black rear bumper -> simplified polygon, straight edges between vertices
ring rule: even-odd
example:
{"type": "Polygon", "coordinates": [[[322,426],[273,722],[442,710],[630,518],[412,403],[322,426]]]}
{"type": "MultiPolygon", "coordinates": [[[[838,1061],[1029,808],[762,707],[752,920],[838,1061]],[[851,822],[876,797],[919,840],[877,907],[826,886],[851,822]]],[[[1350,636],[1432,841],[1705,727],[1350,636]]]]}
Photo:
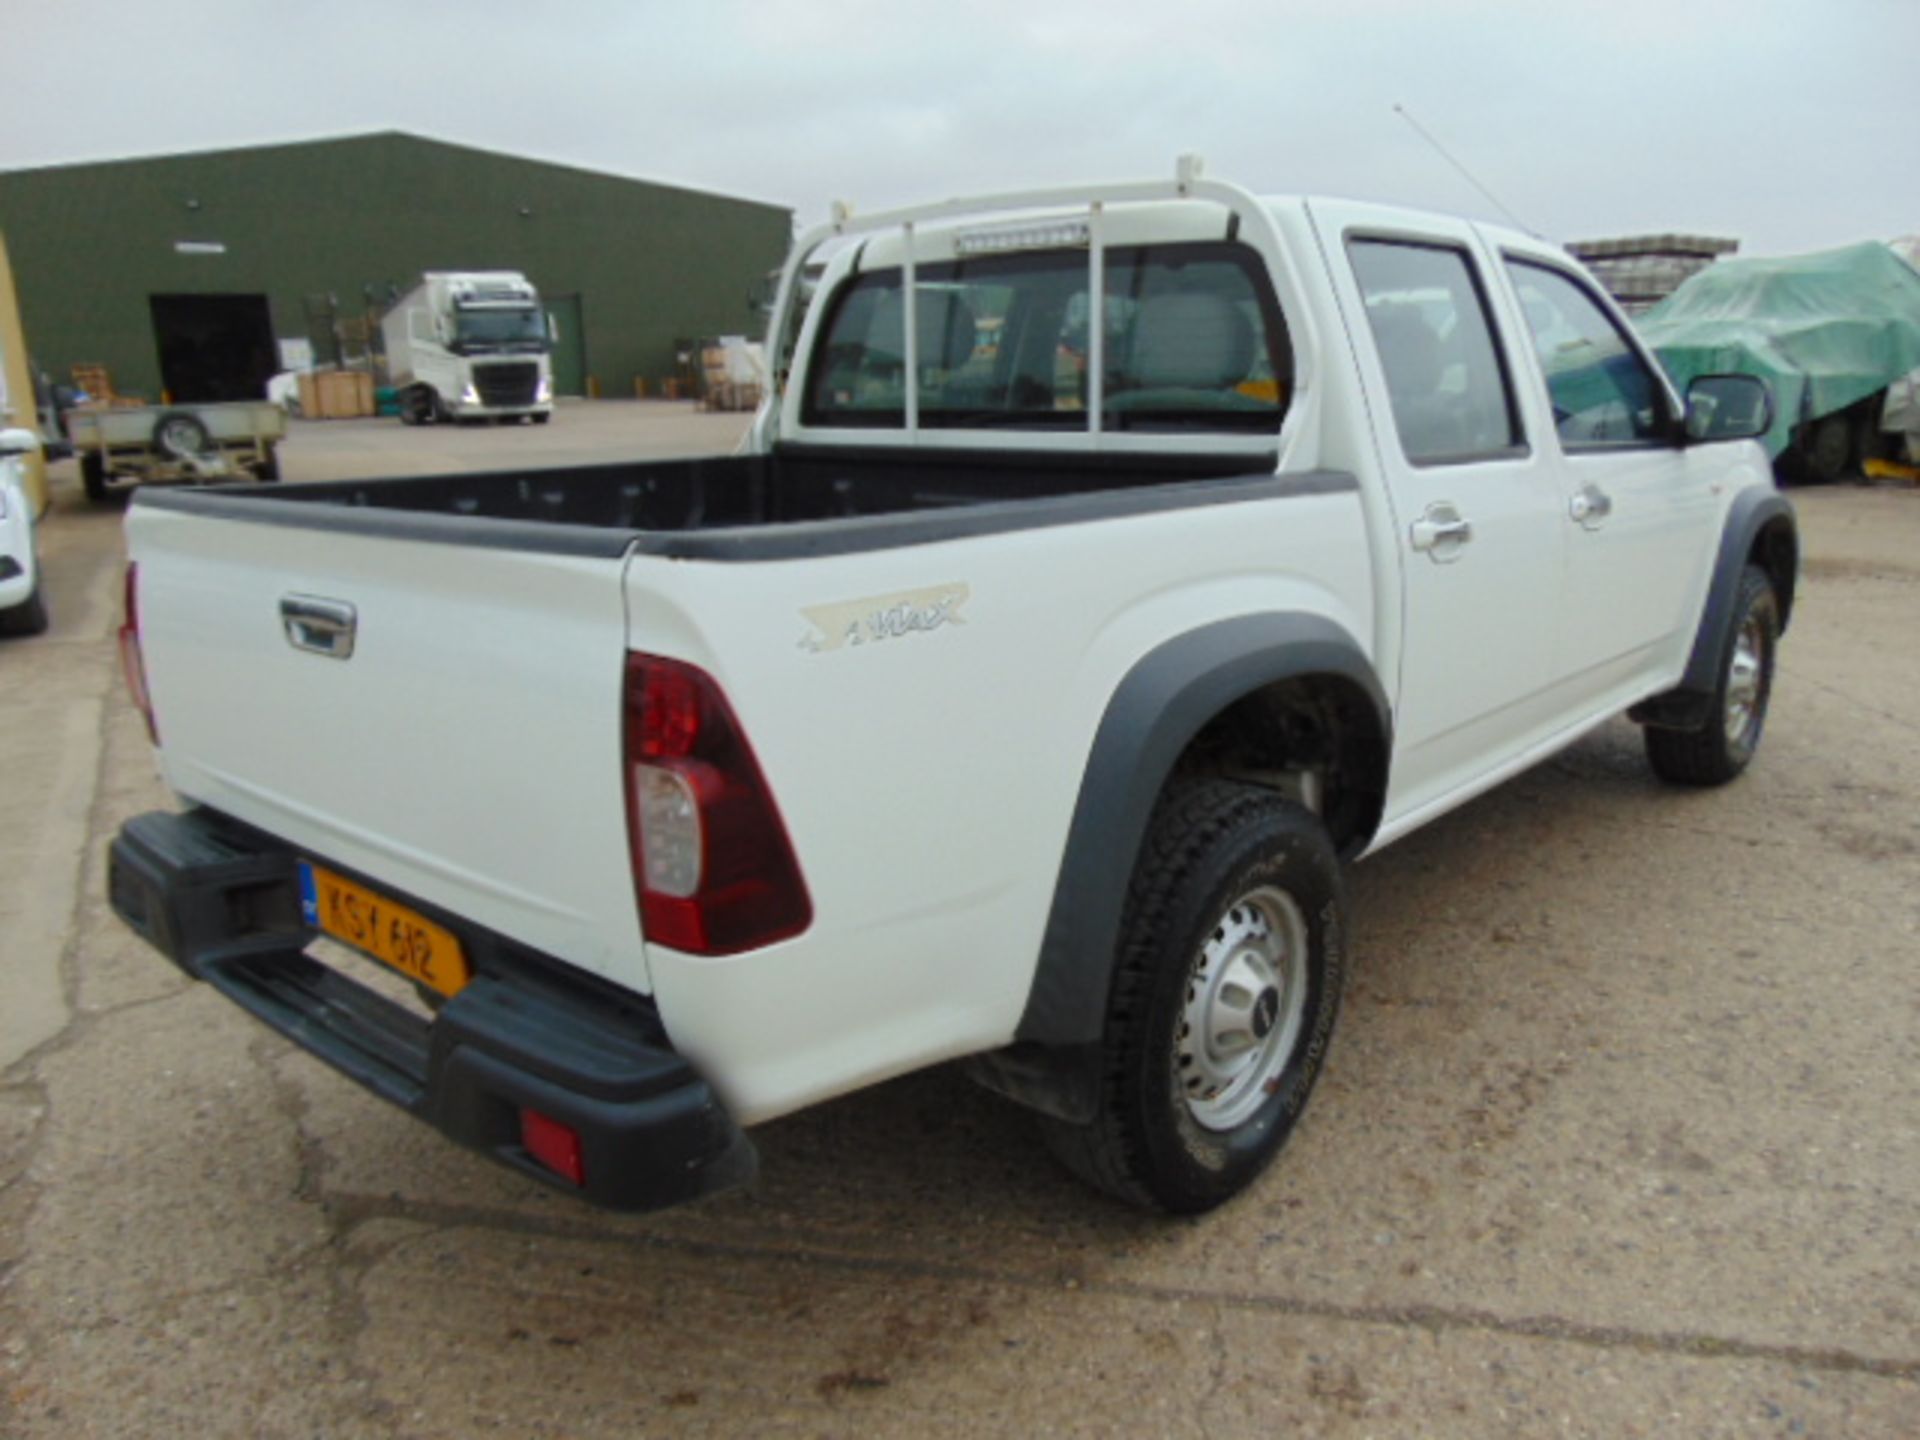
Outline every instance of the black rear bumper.
{"type": "Polygon", "coordinates": [[[316,934],[301,923],[294,852],[204,812],[151,812],[129,820],[110,847],[109,892],[116,913],[185,972],[212,985],[259,1019],[369,1089],[460,1142],[536,1178],[610,1209],[657,1209],[746,1182],[756,1171],[755,1150],[700,1076],[671,1047],[646,1001],[504,941],[382,886],[376,886],[460,933],[475,958],[475,979],[428,1019],[303,952],[316,934]],[[579,1137],[586,1182],[577,1188],[534,1160],[521,1143],[522,1106],[573,1129],[579,1137]]]}

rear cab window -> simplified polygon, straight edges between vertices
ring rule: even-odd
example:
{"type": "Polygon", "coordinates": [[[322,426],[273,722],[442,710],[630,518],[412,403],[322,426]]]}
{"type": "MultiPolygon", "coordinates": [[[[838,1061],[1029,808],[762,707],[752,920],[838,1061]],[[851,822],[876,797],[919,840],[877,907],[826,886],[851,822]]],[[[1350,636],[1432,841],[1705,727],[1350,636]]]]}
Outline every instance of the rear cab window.
{"type": "MultiPolygon", "coordinates": [[[[1103,252],[1101,431],[1143,433],[1277,433],[1292,397],[1292,352],[1284,320],[1261,262],[1247,247],[1229,241],[1107,247],[1103,252]]],[[[1078,248],[978,256],[915,267],[919,427],[925,429],[1088,432],[1093,344],[1089,254],[1078,248]]],[[[815,345],[801,416],[812,427],[903,428],[907,390],[903,270],[891,266],[855,275],[837,290],[815,345]]]]}

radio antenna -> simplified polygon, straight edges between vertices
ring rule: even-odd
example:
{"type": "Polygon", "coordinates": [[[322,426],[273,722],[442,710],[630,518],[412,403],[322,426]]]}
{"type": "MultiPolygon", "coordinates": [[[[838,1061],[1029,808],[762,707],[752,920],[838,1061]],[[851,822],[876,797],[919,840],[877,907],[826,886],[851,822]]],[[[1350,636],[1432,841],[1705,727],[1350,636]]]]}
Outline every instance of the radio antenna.
{"type": "Polygon", "coordinates": [[[1503,215],[1522,231],[1538,237],[1538,232],[1526,224],[1504,204],[1463,164],[1457,159],[1401,104],[1395,103],[1392,108],[1404,121],[1503,215]]]}

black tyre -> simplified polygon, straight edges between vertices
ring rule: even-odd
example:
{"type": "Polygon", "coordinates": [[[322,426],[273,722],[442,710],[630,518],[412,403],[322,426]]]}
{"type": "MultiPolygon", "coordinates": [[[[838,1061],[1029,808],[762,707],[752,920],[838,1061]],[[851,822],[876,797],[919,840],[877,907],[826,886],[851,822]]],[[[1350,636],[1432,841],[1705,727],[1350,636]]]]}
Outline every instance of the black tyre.
{"type": "Polygon", "coordinates": [[[546,425],[551,419],[551,412],[538,412],[531,415],[532,422],[537,425],[546,425]]]}
{"type": "Polygon", "coordinates": [[[95,503],[106,503],[110,497],[105,457],[96,449],[81,453],[79,467],[84,489],[89,499],[95,503]]]}
{"type": "Polygon", "coordinates": [[[0,634],[17,635],[38,635],[48,630],[50,618],[45,596],[44,579],[37,581],[34,590],[24,602],[5,610],[0,610],[0,634]]]}
{"type": "Polygon", "coordinates": [[[1850,416],[1843,412],[1828,415],[1811,422],[1802,447],[1802,472],[1809,483],[1832,484],[1846,477],[1853,462],[1855,446],[1854,424],[1850,416]]]}
{"type": "Polygon", "coordinates": [[[252,465],[252,474],[256,480],[262,482],[277,482],[281,477],[281,472],[276,451],[269,450],[265,456],[252,465]]]}
{"type": "Polygon", "coordinates": [[[1715,696],[1705,724],[1691,731],[1648,726],[1644,732],[1648,759],[1657,776],[1668,782],[1696,786],[1722,785],[1739,775],[1753,758],[1763,733],[1771,689],[1780,627],[1778,600],[1765,570],[1749,564],[1742,573],[1732,616],[1722,639],[1715,696]]]}
{"type": "Polygon", "coordinates": [[[1126,898],[1102,1055],[1099,1109],[1089,1125],[1041,1119],[1049,1146],[1070,1169],[1095,1186],[1142,1208],[1178,1213],[1201,1213],[1231,1198],[1261,1174],[1290,1134],[1319,1075],[1339,1006],[1344,973],[1344,888],[1333,844],[1316,816],[1266,789],[1222,780],[1175,781],[1157,807],[1126,898]]]}
{"type": "Polygon", "coordinates": [[[151,435],[150,446],[157,455],[178,460],[183,460],[211,453],[214,447],[205,424],[198,416],[186,411],[163,412],[156,420],[151,435]]]}

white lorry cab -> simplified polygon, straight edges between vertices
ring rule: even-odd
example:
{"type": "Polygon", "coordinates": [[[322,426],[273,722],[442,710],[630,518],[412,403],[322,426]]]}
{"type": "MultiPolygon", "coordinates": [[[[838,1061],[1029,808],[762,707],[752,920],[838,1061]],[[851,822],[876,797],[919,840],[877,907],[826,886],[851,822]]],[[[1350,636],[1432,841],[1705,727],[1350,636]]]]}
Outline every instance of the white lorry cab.
{"type": "Polygon", "coordinates": [[[1798,573],[1797,527],[1758,444],[1771,404],[1760,380],[1704,375],[1678,394],[1609,299],[1565,253],[1532,237],[1451,217],[1316,198],[1257,196],[1183,166],[1175,179],[1012,195],[836,220],[799,244],[771,321],[775,387],[742,454],[364,482],[139,492],[129,513],[128,668],[180,807],[130,819],[111,849],[113,907],[179,967],[426,1124],[523,1172],[609,1207],[658,1207],[745,1181],[757,1123],[916,1068],[961,1058],[981,1083],[1036,1112],[1056,1154],[1095,1186],[1146,1208],[1203,1211],[1252,1183],[1292,1130],[1326,1061],[1347,964],[1347,866],[1626,712],[1643,727],[1652,771],[1680,786],[1731,783],[1756,755],[1798,573]],[[793,324],[810,262],[820,290],[793,324]]]}
{"type": "Polygon", "coordinates": [[[523,274],[508,271],[428,272],[389,309],[381,324],[391,382],[398,393],[401,419],[406,423],[549,420],[552,412],[551,329],[536,289],[523,274]]]}

